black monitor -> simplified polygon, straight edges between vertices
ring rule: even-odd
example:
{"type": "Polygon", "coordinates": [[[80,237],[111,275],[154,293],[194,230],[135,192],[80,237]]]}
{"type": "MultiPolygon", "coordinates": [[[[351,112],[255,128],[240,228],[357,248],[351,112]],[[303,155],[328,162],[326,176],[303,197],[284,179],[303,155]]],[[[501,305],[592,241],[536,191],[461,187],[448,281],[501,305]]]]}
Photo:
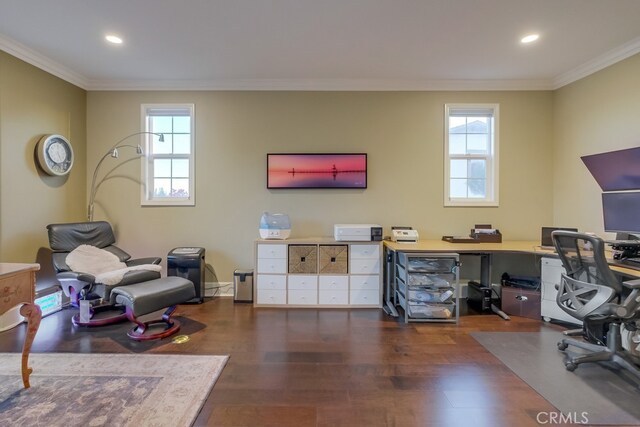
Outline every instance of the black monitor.
{"type": "Polygon", "coordinates": [[[582,160],[597,182],[603,191],[640,190],[640,147],[627,149],[592,155],[582,156],[582,160]]]}
{"type": "Polygon", "coordinates": [[[604,230],[608,232],[629,233],[640,233],[640,192],[614,192],[612,193],[603,193],[602,197],[604,224],[604,230]]]}

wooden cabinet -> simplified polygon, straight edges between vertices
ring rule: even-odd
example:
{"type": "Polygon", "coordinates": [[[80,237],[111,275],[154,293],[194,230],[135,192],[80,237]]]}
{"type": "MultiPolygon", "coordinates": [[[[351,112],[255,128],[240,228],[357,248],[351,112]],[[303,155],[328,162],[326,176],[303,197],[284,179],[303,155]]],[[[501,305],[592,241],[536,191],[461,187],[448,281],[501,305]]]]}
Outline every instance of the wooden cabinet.
{"type": "Polygon", "coordinates": [[[257,240],[255,251],[256,257],[255,306],[338,307],[380,307],[382,302],[381,271],[381,244],[376,242],[339,242],[329,238],[317,238],[319,239],[257,240]]]}

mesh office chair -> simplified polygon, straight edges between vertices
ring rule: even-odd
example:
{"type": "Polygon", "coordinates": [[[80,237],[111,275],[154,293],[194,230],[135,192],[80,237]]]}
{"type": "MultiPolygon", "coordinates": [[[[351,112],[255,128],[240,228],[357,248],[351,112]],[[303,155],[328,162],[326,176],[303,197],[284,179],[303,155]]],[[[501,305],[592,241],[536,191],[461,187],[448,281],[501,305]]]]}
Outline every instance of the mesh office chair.
{"type": "Polygon", "coordinates": [[[558,347],[562,352],[571,346],[584,350],[581,354],[571,355],[567,354],[565,365],[567,370],[574,371],[580,363],[595,362],[612,362],[634,375],[640,381],[640,368],[635,364],[640,362],[622,347],[620,329],[623,324],[630,330],[636,330],[636,321],[640,316],[640,280],[621,282],[609,267],[605,254],[605,242],[598,237],[582,233],[567,231],[553,231],[552,236],[554,245],[566,271],[562,276],[556,300],[561,309],[575,318],[583,321],[583,335],[586,341],[565,338],[558,342],[558,347]]]}

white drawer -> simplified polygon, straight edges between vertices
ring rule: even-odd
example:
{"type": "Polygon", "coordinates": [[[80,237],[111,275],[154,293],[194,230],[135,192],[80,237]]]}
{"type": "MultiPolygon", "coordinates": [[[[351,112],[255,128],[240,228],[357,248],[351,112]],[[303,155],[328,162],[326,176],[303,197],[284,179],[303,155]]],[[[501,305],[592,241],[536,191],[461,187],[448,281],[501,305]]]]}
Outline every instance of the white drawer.
{"type": "Polygon", "coordinates": [[[350,274],[380,274],[380,258],[376,259],[355,259],[350,262],[350,274]]]}
{"type": "Polygon", "coordinates": [[[353,288],[350,292],[350,305],[369,305],[380,306],[380,294],[378,290],[353,290],[353,288]]]}
{"type": "Polygon", "coordinates": [[[288,292],[288,305],[316,305],[318,302],[318,297],[317,290],[306,290],[290,289],[288,292]]]}
{"type": "Polygon", "coordinates": [[[257,273],[278,273],[283,274],[287,273],[287,262],[286,258],[281,259],[258,258],[257,263],[257,273]]]}
{"type": "Polygon", "coordinates": [[[349,249],[350,255],[351,260],[358,259],[380,259],[380,245],[351,244],[349,249]]]}
{"type": "Polygon", "coordinates": [[[288,275],[288,289],[291,290],[293,289],[298,290],[317,290],[318,276],[312,275],[288,275]]]}
{"type": "Polygon", "coordinates": [[[287,244],[258,244],[257,254],[257,258],[282,258],[286,259],[287,255],[287,244]]]}
{"type": "Polygon", "coordinates": [[[282,275],[258,275],[257,278],[256,289],[261,290],[265,289],[278,290],[286,290],[286,276],[282,275]]]}
{"type": "Polygon", "coordinates": [[[326,290],[341,290],[348,291],[348,282],[349,284],[348,276],[334,275],[329,276],[319,276],[319,288],[321,291],[326,290]]]}
{"type": "Polygon", "coordinates": [[[286,304],[286,290],[260,289],[258,289],[257,294],[257,304],[273,304],[282,305],[286,304]]]}
{"type": "Polygon", "coordinates": [[[341,290],[324,290],[320,289],[319,292],[319,304],[326,305],[347,305],[349,293],[347,289],[341,290]]]}
{"type": "Polygon", "coordinates": [[[379,279],[379,275],[369,275],[365,276],[351,276],[350,281],[350,290],[373,290],[378,291],[380,286],[379,279]]]}

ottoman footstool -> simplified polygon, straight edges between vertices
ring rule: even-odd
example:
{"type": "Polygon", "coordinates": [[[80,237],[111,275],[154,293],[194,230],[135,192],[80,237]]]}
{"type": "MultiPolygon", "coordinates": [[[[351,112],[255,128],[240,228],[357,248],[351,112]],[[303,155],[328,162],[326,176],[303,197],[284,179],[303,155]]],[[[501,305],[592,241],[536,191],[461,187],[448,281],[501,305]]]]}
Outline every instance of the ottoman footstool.
{"type": "Polygon", "coordinates": [[[180,327],[179,322],[170,318],[179,303],[183,303],[195,297],[195,288],[192,282],[184,278],[172,276],[115,288],[112,292],[115,296],[116,303],[123,304],[126,308],[126,315],[129,320],[137,325],[127,334],[131,338],[138,341],[164,338],[177,332],[180,327]],[[166,308],[165,312],[160,319],[145,322],[141,322],[137,317],[160,310],[166,308]],[[165,324],[164,330],[154,333],[148,330],[151,325],[165,324]]]}

